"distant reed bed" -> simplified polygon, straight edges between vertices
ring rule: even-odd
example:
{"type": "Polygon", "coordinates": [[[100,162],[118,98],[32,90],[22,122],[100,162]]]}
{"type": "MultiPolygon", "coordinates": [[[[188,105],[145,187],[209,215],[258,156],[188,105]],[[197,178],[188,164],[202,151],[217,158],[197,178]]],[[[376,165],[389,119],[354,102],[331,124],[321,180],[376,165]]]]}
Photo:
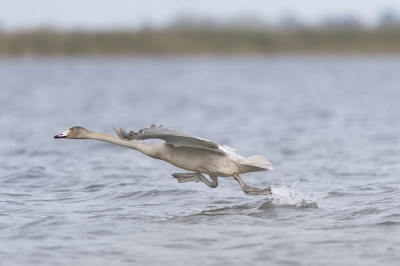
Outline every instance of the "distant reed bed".
{"type": "Polygon", "coordinates": [[[387,54],[400,53],[400,28],[391,28],[372,29],[354,28],[350,29],[338,28],[298,29],[289,30],[263,29],[179,29],[128,31],[108,31],[104,32],[74,31],[69,32],[44,29],[32,31],[8,32],[0,32],[0,56],[65,56],[88,55],[125,55],[148,54],[268,54],[283,53],[306,54],[367,54],[382,53],[387,54]]]}

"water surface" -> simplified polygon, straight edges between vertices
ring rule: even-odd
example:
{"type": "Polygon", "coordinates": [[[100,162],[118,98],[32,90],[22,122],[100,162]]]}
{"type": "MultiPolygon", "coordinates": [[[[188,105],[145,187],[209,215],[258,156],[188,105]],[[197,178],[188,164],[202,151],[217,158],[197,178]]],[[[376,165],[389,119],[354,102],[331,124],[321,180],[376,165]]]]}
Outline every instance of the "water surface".
{"type": "Polygon", "coordinates": [[[135,57],[129,58],[19,59],[0,59],[0,262],[5,265],[138,265],[368,265],[396,265],[400,259],[400,145],[400,58],[396,57],[251,57],[215,57],[201,58],[179,57],[135,57]],[[183,171],[166,163],[149,158],[138,152],[106,143],[84,140],[54,140],[53,136],[76,124],[94,131],[113,134],[112,124],[116,124],[129,130],[137,130],[158,122],[169,128],[231,146],[245,156],[262,154],[273,163],[275,171],[242,175],[244,181],[255,187],[272,186],[272,197],[246,195],[232,178],[220,179],[218,188],[211,189],[201,183],[179,184],[170,174],[183,171]]]}

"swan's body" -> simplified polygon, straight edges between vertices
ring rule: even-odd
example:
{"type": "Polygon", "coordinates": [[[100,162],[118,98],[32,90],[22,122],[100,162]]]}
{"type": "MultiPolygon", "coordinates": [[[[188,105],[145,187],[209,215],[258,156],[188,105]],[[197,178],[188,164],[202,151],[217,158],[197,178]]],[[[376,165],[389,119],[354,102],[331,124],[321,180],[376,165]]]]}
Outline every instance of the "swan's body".
{"type": "Polygon", "coordinates": [[[250,187],[243,182],[238,174],[268,170],[273,170],[272,166],[267,159],[259,155],[253,156],[248,158],[241,156],[227,146],[221,146],[214,142],[208,140],[192,137],[157,125],[153,125],[149,128],[142,129],[138,132],[132,131],[128,133],[126,131],[115,126],[115,130],[119,138],[105,134],[93,132],[77,126],[73,127],[53,138],[90,139],[98,140],[137,150],[153,158],[163,160],[170,163],[175,166],[196,173],[180,174],[172,174],[180,182],[197,181],[201,181],[211,187],[218,186],[217,177],[232,177],[239,182],[244,192],[251,194],[271,194],[271,188],[264,189],[254,188],[250,187]],[[155,143],[142,143],[137,140],[150,139],[155,138],[165,140],[155,143]],[[208,181],[201,173],[211,176],[212,182],[208,181]]]}

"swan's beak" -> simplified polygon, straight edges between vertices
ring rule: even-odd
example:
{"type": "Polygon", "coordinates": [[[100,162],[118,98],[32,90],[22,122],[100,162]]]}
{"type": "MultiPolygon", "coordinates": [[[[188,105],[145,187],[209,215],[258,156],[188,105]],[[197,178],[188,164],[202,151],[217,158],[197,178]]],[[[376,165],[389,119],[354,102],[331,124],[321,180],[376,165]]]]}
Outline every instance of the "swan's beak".
{"type": "Polygon", "coordinates": [[[68,136],[69,130],[66,131],[60,134],[54,136],[55,139],[63,138],[67,138],[68,136]]]}

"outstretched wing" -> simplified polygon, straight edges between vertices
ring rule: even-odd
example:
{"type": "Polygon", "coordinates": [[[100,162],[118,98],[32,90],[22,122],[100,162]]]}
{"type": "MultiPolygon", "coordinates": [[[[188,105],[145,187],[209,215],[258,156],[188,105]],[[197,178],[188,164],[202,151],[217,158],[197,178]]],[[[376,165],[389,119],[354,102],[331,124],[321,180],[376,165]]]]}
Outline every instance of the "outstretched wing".
{"type": "Polygon", "coordinates": [[[224,154],[225,152],[219,149],[219,145],[215,142],[199,138],[194,137],[181,133],[177,131],[165,128],[161,125],[156,125],[154,124],[148,128],[142,129],[136,132],[131,130],[129,133],[125,130],[115,125],[114,124],[114,128],[117,134],[121,139],[128,140],[134,140],[157,139],[161,139],[172,145],[176,147],[180,147],[184,146],[187,147],[191,147],[209,150],[224,154]]]}

